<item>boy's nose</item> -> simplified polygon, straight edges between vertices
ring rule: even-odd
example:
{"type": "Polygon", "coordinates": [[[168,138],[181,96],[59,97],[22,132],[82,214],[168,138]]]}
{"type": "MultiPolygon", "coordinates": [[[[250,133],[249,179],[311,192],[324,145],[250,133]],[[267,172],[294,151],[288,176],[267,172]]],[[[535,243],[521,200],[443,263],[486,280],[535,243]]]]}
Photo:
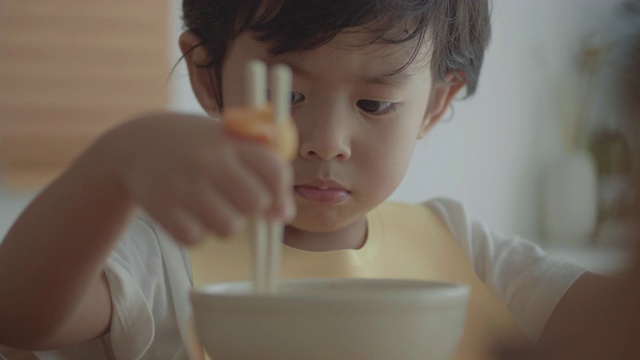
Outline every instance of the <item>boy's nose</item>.
{"type": "Polygon", "coordinates": [[[324,112],[309,116],[306,120],[297,121],[300,132],[300,141],[299,148],[300,156],[305,159],[317,159],[326,161],[334,159],[340,161],[347,161],[351,156],[351,132],[348,125],[348,120],[342,116],[335,116],[339,114],[330,114],[324,112]]]}
{"type": "Polygon", "coordinates": [[[306,159],[319,159],[327,161],[334,159],[341,161],[345,161],[349,159],[351,155],[351,149],[346,138],[346,134],[333,133],[334,137],[328,134],[329,133],[321,134],[318,132],[312,132],[309,139],[305,141],[301,141],[299,149],[301,156],[306,159]]]}

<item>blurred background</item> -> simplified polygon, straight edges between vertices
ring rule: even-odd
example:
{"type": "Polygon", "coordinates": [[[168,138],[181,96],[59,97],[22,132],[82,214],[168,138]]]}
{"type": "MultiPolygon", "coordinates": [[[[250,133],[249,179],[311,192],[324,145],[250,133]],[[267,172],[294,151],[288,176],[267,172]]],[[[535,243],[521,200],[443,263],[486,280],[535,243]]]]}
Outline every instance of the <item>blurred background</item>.
{"type": "MultiPolygon", "coordinates": [[[[619,127],[608,82],[607,61],[617,39],[634,20],[631,14],[639,9],[638,1],[608,0],[493,0],[493,32],[476,95],[456,102],[446,120],[418,145],[409,173],[392,199],[415,202],[441,196],[452,197],[464,203],[472,217],[501,232],[518,234],[537,242],[554,252],[601,272],[610,272],[624,263],[630,221],[626,213],[635,196],[628,185],[630,140],[619,127]]],[[[0,4],[0,232],[2,237],[28,201],[102,131],[140,112],[161,109],[201,113],[190,88],[184,64],[179,61],[177,38],[181,30],[179,0],[168,0],[151,2],[66,0],[3,0],[0,4]]]]}

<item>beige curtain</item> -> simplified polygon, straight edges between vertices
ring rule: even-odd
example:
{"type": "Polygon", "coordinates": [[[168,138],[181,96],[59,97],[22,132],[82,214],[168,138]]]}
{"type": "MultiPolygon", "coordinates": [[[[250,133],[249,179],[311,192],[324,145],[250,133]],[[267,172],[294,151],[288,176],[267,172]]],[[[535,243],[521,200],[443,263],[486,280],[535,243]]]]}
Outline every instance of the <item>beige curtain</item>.
{"type": "Polygon", "coordinates": [[[0,0],[0,175],[6,186],[21,188],[39,187],[52,179],[83,149],[100,133],[140,112],[167,108],[169,88],[166,82],[171,66],[169,62],[169,1],[105,0],[0,0]]]}

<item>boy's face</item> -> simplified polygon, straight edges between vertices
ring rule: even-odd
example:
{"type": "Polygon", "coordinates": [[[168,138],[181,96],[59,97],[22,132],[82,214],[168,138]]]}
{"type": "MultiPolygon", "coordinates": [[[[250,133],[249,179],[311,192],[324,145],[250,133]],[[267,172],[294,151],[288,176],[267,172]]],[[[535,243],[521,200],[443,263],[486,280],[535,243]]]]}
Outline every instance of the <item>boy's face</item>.
{"type": "Polygon", "coordinates": [[[266,46],[244,33],[235,41],[223,68],[222,90],[225,106],[242,106],[244,101],[243,77],[245,64],[251,59],[260,58],[269,64],[284,63],[290,66],[294,72],[292,114],[299,132],[299,149],[297,157],[293,162],[297,217],[290,225],[299,230],[326,233],[364,224],[365,214],[387,199],[398,186],[405,174],[417,139],[422,138],[441,117],[455,94],[464,84],[433,86],[428,59],[421,51],[413,63],[398,74],[392,75],[407,62],[415,48],[413,43],[394,45],[372,45],[365,47],[349,47],[367,40],[357,33],[342,33],[325,46],[309,51],[269,57],[266,46]]]}

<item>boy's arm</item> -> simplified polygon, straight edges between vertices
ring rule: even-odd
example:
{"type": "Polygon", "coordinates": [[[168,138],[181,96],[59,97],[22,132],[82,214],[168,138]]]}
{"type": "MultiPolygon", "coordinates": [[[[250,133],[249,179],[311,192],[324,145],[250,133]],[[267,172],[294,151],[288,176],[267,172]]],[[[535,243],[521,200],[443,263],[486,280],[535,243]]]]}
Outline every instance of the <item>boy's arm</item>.
{"type": "Polygon", "coordinates": [[[0,247],[0,342],[11,346],[34,349],[55,348],[79,343],[99,336],[108,330],[111,312],[109,291],[103,273],[104,262],[136,207],[141,207],[177,241],[184,243],[198,242],[207,231],[224,237],[240,230],[248,215],[262,213],[285,220],[293,214],[292,176],[289,166],[274,150],[263,144],[234,138],[221,128],[220,124],[205,117],[172,113],[159,113],[144,116],[122,124],[101,137],[72,167],[40,194],[19,218],[0,247]]]}
{"type": "Polygon", "coordinates": [[[107,332],[110,323],[111,307],[109,292],[103,270],[105,260],[123,228],[130,218],[134,208],[133,202],[109,165],[99,147],[94,147],[85,154],[67,171],[40,194],[17,220],[0,247],[0,342],[10,346],[32,349],[43,349],[61,347],[93,339],[107,332]]]}

